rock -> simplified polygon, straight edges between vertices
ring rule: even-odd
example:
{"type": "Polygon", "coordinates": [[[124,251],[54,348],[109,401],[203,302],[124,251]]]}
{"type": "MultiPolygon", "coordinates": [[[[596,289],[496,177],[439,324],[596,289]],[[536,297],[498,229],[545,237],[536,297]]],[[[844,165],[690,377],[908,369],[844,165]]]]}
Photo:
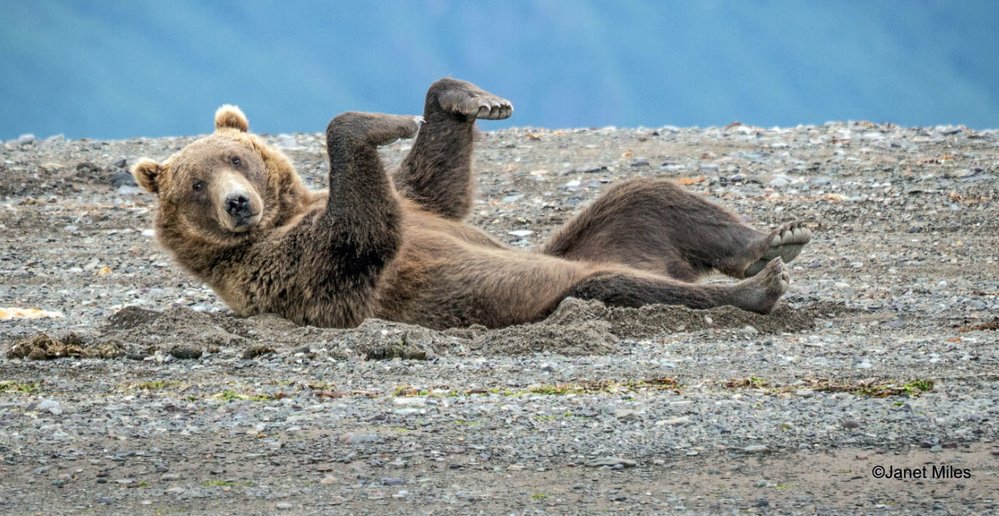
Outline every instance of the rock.
{"type": "Polygon", "coordinates": [[[354,445],[361,444],[368,444],[380,442],[383,439],[377,434],[348,433],[341,436],[340,440],[345,444],[350,444],[354,445]]]}
{"type": "Polygon", "coordinates": [[[31,145],[36,142],[36,138],[34,134],[27,133],[21,135],[16,139],[16,143],[22,146],[31,145]]]}
{"type": "Polygon", "coordinates": [[[136,183],[132,174],[125,172],[117,172],[111,176],[110,180],[112,187],[118,189],[122,187],[122,186],[137,187],[137,183],[136,183]]]}
{"type": "Polygon", "coordinates": [[[529,236],[535,233],[531,230],[514,230],[507,233],[507,234],[521,238],[529,236]]]}
{"type": "Polygon", "coordinates": [[[769,186],[775,188],[783,188],[791,184],[790,178],[784,175],[777,175],[766,184],[769,186]]]}
{"type": "Polygon", "coordinates": [[[243,351],[242,357],[244,359],[252,359],[264,355],[268,354],[272,354],[276,352],[274,348],[264,345],[254,345],[243,351]]]}
{"type": "Polygon", "coordinates": [[[500,202],[507,203],[513,203],[518,201],[524,198],[524,194],[512,194],[514,195],[509,195],[502,198],[500,202]]]}
{"type": "Polygon", "coordinates": [[[627,409],[619,409],[614,412],[614,417],[619,420],[624,421],[636,420],[639,416],[639,412],[635,410],[627,409]]]}
{"type": "Polygon", "coordinates": [[[169,354],[175,358],[183,360],[190,359],[197,359],[201,357],[203,352],[200,347],[185,345],[176,345],[169,349],[169,354]]]}
{"type": "Polygon", "coordinates": [[[118,194],[122,196],[128,196],[139,195],[143,193],[143,190],[136,186],[123,185],[117,188],[118,194]]]}
{"type": "Polygon", "coordinates": [[[278,502],[275,506],[277,509],[282,510],[289,510],[295,507],[294,506],[293,504],[289,502],[278,502]]]}
{"type": "Polygon", "coordinates": [[[747,453],[763,453],[769,451],[769,449],[766,445],[758,444],[751,445],[744,447],[743,451],[747,453]]]}
{"type": "Polygon", "coordinates": [[[616,466],[621,467],[628,468],[637,466],[637,462],[632,460],[611,456],[600,458],[591,460],[586,463],[586,466],[591,467],[601,467],[605,466],[612,467],[616,466]]]}
{"type": "Polygon", "coordinates": [[[398,406],[421,407],[425,406],[427,401],[425,397],[397,397],[393,399],[393,403],[398,406]]]}
{"type": "Polygon", "coordinates": [[[947,176],[953,178],[960,179],[972,177],[976,175],[983,170],[979,168],[966,168],[964,169],[952,170],[946,173],[947,176]]]}
{"type": "Polygon", "coordinates": [[[41,411],[45,411],[49,412],[54,415],[61,415],[63,412],[59,402],[51,399],[44,399],[36,406],[37,410],[41,411]]]}

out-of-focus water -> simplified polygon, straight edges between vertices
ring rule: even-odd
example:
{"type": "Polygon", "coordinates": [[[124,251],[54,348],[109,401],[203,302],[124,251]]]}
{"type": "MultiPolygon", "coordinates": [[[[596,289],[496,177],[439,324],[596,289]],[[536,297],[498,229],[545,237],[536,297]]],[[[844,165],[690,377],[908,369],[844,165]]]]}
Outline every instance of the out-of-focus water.
{"type": "Polygon", "coordinates": [[[511,121],[489,124],[490,129],[508,125],[549,127],[719,125],[735,121],[766,126],[820,123],[830,120],[863,119],[911,125],[964,124],[979,128],[999,126],[999,1],[626,1],[622,0],[478,1],[443,0],[301,1],[235,0],[107,1],[0,0],[0,140],[26,133],[101,138],[195,134],[210,131],[213,111],[220,103],[239,103],[257,132],[321,132],[332,115],[347,110],[419,113],[425,89],[434,79],[447,75],[468,79],[513,100],[517,111],[511,121]]]}

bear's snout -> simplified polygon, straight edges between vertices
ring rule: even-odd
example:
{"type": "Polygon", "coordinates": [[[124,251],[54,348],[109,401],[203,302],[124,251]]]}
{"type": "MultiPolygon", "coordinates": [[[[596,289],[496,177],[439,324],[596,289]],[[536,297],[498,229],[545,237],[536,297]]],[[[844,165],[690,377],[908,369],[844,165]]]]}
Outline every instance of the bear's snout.
{"type": "Polygon", "coordinates": [[[229,173],[220,178],[220,195],[217,199],[216,206],[221,225],[231,231],[240,232],[247,231],[259,221],[264,207],[262,199],[256,193],[251,184],[239,174],[229,173]]]}
{"type": "Polygon", "coordinates": [[[225,200],[225,209],[228,214],[236,218],[245,218],[252,215],[252,208],[250,198],[244,193],[230,193],[225,200]]]}

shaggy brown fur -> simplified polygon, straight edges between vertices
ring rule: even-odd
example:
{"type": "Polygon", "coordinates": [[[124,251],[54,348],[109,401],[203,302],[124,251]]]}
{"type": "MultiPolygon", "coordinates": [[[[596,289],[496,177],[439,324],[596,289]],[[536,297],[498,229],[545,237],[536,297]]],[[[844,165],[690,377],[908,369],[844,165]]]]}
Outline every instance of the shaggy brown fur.
{"type": "Polygon", "coordinates": [[[159,240],[186,269],[207,283],[240,315],[274,312],[301,324],[351,328],[370,316],[440,328],[478,324],[497,327],[543,319],[568,295],[624,306],[666,303],[701,308],[728,305],[767,314],[785,291],[789,279],[782,261],[793,259],[810,236],[799,224],[786,225],[768,234],[758,233],[727,211],[665,180],[633,180],[618,184],[569,222],[537,254],[512,250],[480,230],[461,222],[472,202],[472,155],[475,119],[504,119],[513,112],[510,103],[461,80],[441,79],[428,90],[422,129],[419,118],[380,114],[346,113],[333,118],[326,132],[330,168],[329,191],[307,191],[286,157],[251,133],[245,116],[236,107],[224,106],[215,114],[216,132],[189,145],[161,164],[143,159],[132,170],[140,185],[160,196],[155,225],[159,240]],[[377,154],[377,146],[419,133],[412,149],[391,182],[377,154]],[[691,283],[711,268],[744,280],[734,284],[706,285],[691,283]]]}

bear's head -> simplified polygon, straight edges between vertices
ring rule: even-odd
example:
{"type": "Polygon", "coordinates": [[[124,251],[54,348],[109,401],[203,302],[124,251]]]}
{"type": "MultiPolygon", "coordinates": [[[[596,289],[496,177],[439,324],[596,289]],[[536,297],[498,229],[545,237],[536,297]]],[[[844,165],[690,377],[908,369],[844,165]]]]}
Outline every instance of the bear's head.
{"type": "Polygon", "coordinates": [[[234,245],[251,239],[288,219],[309,194],[286,157],[249,132],[249,124],[244,114],[236,106],[224,105],[216,111],[214,133],[197,139],[161,163],[144,158],[133,166],[132,172],[140,187],[158,195],[159,205],[156,220],[157,233],[162,243],[176,253],[182,247],[198,243],[220,246],[234,245]]]}

